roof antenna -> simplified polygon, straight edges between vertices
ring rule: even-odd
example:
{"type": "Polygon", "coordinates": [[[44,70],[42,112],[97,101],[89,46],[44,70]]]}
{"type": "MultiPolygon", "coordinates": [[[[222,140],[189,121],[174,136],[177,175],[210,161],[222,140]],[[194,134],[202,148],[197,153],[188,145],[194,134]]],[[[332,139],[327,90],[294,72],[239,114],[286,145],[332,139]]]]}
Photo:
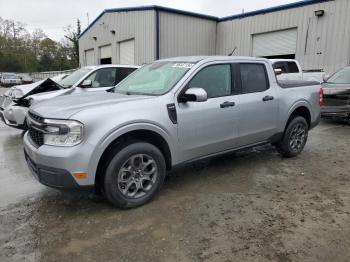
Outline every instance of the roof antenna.
{"type": "Polygon", "coordinates": [[[235,46],[231,53],[228,54],[228,56],[232,56],[237,48],[237,46],[235,46]]]}

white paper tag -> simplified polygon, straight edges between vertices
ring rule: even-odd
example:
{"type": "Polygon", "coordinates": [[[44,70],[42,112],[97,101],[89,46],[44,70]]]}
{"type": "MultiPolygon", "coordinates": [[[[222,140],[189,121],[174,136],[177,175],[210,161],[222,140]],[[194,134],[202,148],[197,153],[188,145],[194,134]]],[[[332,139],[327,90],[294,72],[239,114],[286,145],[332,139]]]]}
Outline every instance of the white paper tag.
{"type": "Polygon", "coordinates": [[[175,64],[171,67],[181,68],[185,68],[189,69],[193,67],[195,65],[191,63],[177,63],[175,64]]]}

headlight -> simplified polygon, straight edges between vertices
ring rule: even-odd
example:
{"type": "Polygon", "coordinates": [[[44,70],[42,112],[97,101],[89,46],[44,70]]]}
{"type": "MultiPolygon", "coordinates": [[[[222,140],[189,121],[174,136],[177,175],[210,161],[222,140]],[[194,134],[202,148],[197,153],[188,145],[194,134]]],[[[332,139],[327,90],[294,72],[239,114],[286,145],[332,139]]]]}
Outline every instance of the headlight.
{"type": "Polygon", "coordinates": [[[15,89],[12,93],[12,97],[17,98],[19,98],[23,96],[24,95],[22,90],[18,89],[15,89]]]}
{"type": "Polygon", "coordinates": [[[44,144],[54,146],[74,146],[78,144],[82,141],[83,137],[83,124],[77,121],[73,120],[63,120],[45,119],[44,121],[45,125],[44,130],[45,130],[44,137],[44,144]]]}

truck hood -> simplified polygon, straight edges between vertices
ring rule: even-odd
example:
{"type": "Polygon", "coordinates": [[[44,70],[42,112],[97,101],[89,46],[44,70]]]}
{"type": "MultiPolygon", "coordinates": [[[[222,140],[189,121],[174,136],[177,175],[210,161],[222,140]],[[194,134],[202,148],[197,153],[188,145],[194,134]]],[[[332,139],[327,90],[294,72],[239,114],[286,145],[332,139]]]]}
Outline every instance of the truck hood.
{"type": "Polygon", "coordinates": [[[68,119],[75,114],[81,111],[86,109],[90,109],[94,107],[100,107],[110,105],[117,105],[117,104],[146,99],[152,99],[154,96],[134,95],[127,95],[115,93],[99,92],[88,92],[90,93],[78,94],[74,94],[67,96],[61,96],[48,100],[43,101],[33,105],[30,108],[31,111],[45,118],[68,119]]]}

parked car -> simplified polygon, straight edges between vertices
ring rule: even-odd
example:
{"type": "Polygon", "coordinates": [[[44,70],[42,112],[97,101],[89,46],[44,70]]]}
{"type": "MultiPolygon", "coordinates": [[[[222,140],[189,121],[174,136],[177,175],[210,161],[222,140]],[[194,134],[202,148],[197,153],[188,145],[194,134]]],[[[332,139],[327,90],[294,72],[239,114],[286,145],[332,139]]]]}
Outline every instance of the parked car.
{"type": "Polygon", "coordinates": [[[16,85],[20,85],[22,82],[21,78],[16,74],[12,73],[2,73],[0,80],[0,85],[4,87],[10,87],[16,85]]]}
{"type": "Polygon", "coordinates": [[[262,58],[234,57],[213,57],[182,57],[165,59],[144,66],[116,86],[111,92],[78,94],[56,98],[33,105],[28,114],[29,131],[24,135],[24,151],[29,168],[39,181],[48,186],[61,189],[95,187],[115,206],[125,208],[135,207],[144,204],[154,197],[163,184],[167,170],[198,160],[215,156],[241,149],[269,143],[273,143],[283,156],[290,157],[298,155],[303,149],[307,141],[308,131],[318,123],[320,114],[321,88],[317,82],[294,81],[283,81],[278,84],[270,61],[262,58]]]}
{"type": "Polygon", "coordinates": [[[33,79],[32,78],[29,74],[23,73],[17,75],[19,76],[21,80],[21,84],[29,84],[33,83],[33,79]]]}
{"type": "Polygon", "coordinates": [[[324,95],[324,105],[321,110],[322,117],[327,118],[341,118],[350,121],[350,67],[345,67],[336,72],[323,83],[322,84],[324,95]]]}
{"type": "Polygon", "coordinates": [[[311,72],[303,71],[298,61],[293,59],[271,59],[272,65],[275,70],[279,70],[279,74],[277,75],[277,79],[280,80],[297,80],[316,81],[320,83],[323,81],[323,77],[325,74],[324,72],[318,71],[311,72]]]}
{"type": "Polygon", "coordinates": [[[25,129],[27,128],[25,119],[30,105],[46,99],[50,99],[54,97],[76,93],[92,92],[99,91],[105,91],[111,89],[118,83],[132,72],[138,68],[138,66],[120,65],[105,65],[103,66],[92,66],[81,68],[57,83],[49,79],[37,82],[31,85],[22,86],[13,90],[10,105],[0,107],[0,114],[2,113],[4,122],[8,125],[20,129],[25,129]]]}

